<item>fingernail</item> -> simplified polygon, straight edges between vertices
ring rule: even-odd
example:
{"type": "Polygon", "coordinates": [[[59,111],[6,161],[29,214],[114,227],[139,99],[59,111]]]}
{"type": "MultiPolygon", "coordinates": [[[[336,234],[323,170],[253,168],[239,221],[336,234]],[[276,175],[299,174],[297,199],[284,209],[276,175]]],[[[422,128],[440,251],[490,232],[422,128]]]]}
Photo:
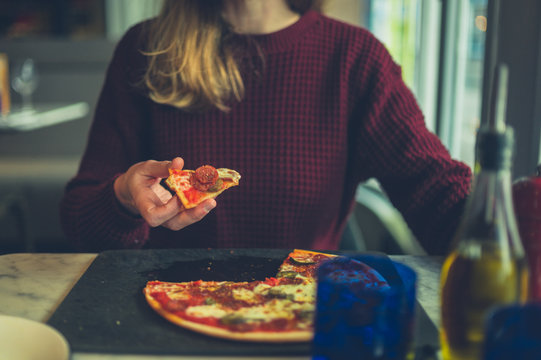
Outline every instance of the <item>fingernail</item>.
{"type": "Polygon", "coordinates": [[[216,204],[206,204],[204,207],[204,209],[207,213],[214,209],[215,205],[216,204]]]}

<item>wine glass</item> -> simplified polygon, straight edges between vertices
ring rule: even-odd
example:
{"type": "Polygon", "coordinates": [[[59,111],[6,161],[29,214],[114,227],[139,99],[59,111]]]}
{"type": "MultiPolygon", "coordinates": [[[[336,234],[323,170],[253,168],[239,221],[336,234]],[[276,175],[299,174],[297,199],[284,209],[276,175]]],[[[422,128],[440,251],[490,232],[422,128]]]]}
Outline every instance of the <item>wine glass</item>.
{"type": "Polygon", "coordinates": [[[21,63],[15,66],[11,85],[14,90],[22,96],[22,111],[33,111],[32,99],[32,95],[38,86],[39,80],[38,74],[34,60],[30,58],[27,58],[21,63]]]}

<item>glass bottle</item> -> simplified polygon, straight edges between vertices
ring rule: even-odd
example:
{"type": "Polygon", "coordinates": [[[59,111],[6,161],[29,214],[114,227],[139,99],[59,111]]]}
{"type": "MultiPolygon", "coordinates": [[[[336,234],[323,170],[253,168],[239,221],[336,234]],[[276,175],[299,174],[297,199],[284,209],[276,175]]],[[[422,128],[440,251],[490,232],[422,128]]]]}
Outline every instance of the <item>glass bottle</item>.
{"type": "Polygon", "coordinates": [[[492,99],[491,114],[488,122],[478,132],[476,141],[477,161],[473,187],[463,218],[455,237],[454,243],[455,247],[443,263],[440,287],[441,313],[441,322],[440,335],[443,360],[477,360],[481,358],[481,352],[484,335],[486,315],[493,309],[501,305],[523,302],[527,299],[528,269],[518,231],[512,202],[511,181],[511,166],[514,136],[512,128],[506,126],[504,121],[507,83],[507,68],[501,65],[496,74],[492,99]]]}

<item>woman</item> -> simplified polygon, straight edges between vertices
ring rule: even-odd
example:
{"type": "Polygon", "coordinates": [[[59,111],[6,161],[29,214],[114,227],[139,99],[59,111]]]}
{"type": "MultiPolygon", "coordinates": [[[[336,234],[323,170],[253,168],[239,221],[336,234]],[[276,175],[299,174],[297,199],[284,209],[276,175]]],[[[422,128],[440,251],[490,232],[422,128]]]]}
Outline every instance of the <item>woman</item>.
{"type": "Polygon", "coordinates": [[[319,1],[271,0],[168,0],[157,18],[131,28],[118,44],[99,99],[86,151],[77,175],[68,185],[61,207],[62,223],[69,238],[80,248],[93,251],[112,248],[169,247],[293,247],[319,249],[336,249],[352,206],[357,185],[370,178],[377,178],[428,252],[444,252],[453,233],[469,190],[471,173],[467,166],[452,159],[437,137],[426,129],[423,116],[414,98],[401,79],[401,71],[381,44],[368,31],[322,16],[319,1]],[[168,173],[168,167],[194,169],[204,164],[235,169],[243,176],[240,185],[224,193],[216,200],[208,200],[193,209],[186,210],[159,183],[168,173]]]}

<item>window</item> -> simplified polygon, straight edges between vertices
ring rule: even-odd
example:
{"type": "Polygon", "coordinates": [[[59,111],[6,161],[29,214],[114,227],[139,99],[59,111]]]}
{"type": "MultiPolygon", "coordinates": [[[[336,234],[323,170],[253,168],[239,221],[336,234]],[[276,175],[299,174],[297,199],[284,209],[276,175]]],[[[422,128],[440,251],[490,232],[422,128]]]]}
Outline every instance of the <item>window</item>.
{"type": "Polygon", "coordinates": [[[2,0],[0,4],[0,38],[8,39],[29,38],[63,38],[73,40],[86,40],[106,37],[108,40],[117,41],[129,27],[140,21],[144,20],[157,14],[162,4],[162,0],[60,0],[54,1],[32,0],[2,0]]]}
{"type": "Polygon", "coordinates": [[[114,41],[119,39],[131,26],[141,21],[157,15],[163,2],[159,0],[105,0],[105,6],[107,38],[114,41]]]}
{"type": "Polygon", "coordinates": [[[439,0],[359,0],[362,4],[359,24],[367,28],[384,43],[395,60],[402,68],[404,80],[414,93],[425,115],[428,128],[437,133],[454,157],[463,161],[473,167],[474,146],[476,133],[480,121],[487,0],[460,0],[443,2],[439,0]]]}
{"type": "Polygon", "coordinates": [[[402,68],[403,77],[405,82],[413,91],[424,113],[427,127],[435,132],[437,115],[436,111],[437,97],[438,65],[439,57],[439,43],[441,4],[439,0],[363,0],[367,11],[364,16],[364,24],[374,35],[384,43],[395,60],[402,68]]]}
{"type": "Polygon", "coordinates": [[[105,30],[103,1],[87,0],[76,1],[68,0],[46,1],[38,0],[2,0],[0,4],[0,38],[7,39],[32,38],[66,38],[71,40],[92,39],[102,37],[105,30]]]}
{"type": "Polygon", "coordinates": [[[450,151],[452,156],[465,162],[473,168],[475,158],[475,140],[481,117],[484,54],[487,21],[486,17],[487,5],[487,0],[458,0],[451,2],[445,2],[443,9],[444,19],[441,73],[438,134],[450,151]]]}

